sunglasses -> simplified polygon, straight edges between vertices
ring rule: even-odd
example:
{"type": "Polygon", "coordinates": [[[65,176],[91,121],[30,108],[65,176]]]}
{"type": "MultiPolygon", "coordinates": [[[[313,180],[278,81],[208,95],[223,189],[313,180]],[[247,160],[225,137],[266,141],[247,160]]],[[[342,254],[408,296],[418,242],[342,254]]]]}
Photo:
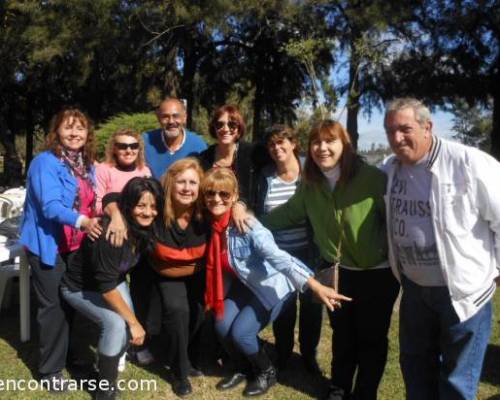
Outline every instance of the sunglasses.
{"type": "Polygon", "coordinates": [[[139,149],[139,144],[138,142],[132,143],[123,143],[117,142],[116,141],[115,146],[118,150],[127,150],[129,147],[131,150],[135,150],[139,149]]]}
{"type": "Polygon", "coordinates": [[[206,198],[210,200],[215,198],[217,194],[222,201],[226,201],[230,200],[231,196],[231,193],[227,191],[219,191],[211,190],[207,190],[203,193],[206,198]]]}
{"type": "Polygon", "coordinates": [[[235,130],[239,128],[239,124],[233,121],[226,122],[224,121],[217,121],[215,124],[215,126],[217,130],[221,129],[225,126],[227,125],[227,127],[231,130],[235,130]]]}

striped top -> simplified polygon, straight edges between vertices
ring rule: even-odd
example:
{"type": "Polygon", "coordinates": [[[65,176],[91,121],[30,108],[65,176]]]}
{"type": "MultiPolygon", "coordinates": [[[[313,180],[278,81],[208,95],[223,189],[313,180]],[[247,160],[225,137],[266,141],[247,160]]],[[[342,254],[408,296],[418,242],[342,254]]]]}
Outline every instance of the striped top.
{"type": "Polygon", "coordinates": [[[168,228],[160,221],[157,231],[157,240],[152,258],[152,264],[157,268],[165,270],[164,276],[171,278],[177,278],[191,275],[200,269],[205,267],[205,260],[206,246],[209,236],[209,229],[207,225],[193,219],[187,227],[183,229],[175,222],[168,228]]]}
{"type": "MultiPolygon", "coordinates": [[[[296,178],[293,182],[287,182],[275,175],[271,180],[264,202],[264,210],[265,214],[269,213],[275,208],[287,202],[287,201],[295,192],[300,179],[296,178]]],[[[281,249],[290,251],[302,249],[308,246],[306,221],[292,228],[277,230],[272,231],[276,243],[281,249]]]]}

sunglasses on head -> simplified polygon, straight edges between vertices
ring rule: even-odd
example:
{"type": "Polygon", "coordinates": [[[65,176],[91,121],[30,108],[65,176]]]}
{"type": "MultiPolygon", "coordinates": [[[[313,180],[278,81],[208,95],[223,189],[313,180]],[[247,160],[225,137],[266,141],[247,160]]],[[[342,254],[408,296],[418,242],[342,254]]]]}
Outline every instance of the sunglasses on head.
{"type": "Polygon", "coordinates": [[[116,141],[115,146],[118,150],[127,150],[129,147],[131,150],[135,150],[139,149],[139,144],[138,142],[132,143],[123,143],[117,142],[116,141]]]}
{"type": "Polygon", "coordinates": [[[224,121],[217,121],[215,124],[215,126],[217,130],[221,129],[225,126],[227,125],[227,127],[231,130],[235,130],[239,128],[238,123],[237,123],[233,121],[226,122],[224,121]]]}
{"type": "Polygon", "coordinates": [[[220,199],[224,201],[228,201],[231,197],[231,193],[227,191],[205,190],[204,194],[207,199],[213,199],[217,196],[215,195],[219,195],[220,199]]]}

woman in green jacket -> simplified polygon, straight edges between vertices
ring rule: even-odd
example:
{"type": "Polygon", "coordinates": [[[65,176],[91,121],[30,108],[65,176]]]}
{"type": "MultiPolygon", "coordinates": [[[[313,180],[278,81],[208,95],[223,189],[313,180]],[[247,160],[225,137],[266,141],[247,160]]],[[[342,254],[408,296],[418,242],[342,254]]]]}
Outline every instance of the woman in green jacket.
{"type": "Polygon", "coordinates": [[[307,217],[312,227],[315,241],[323,260],[323,268],[330,267],[337,272],[338,291],[353,299],[352,303],[344,304],[342,308],[330,314],[330,323],[333,330],[332,350],[334,357],[332,363],[331,384],[327,400],[352,399],[376,399],[378,386],[384,371],[387,356],[388,340],[387,336],[393,305],[399,290],[399,286],[387,263],[387,243],[384,198],[386,178],[383,172],[365,163],[356,153],[348,133],[342,125],[336,121],[326,120],[315,125],[310,133],[303,181],[289,201],[263,218],[264,223],[271,229],[280,229],[294,225],[307,217]]]}

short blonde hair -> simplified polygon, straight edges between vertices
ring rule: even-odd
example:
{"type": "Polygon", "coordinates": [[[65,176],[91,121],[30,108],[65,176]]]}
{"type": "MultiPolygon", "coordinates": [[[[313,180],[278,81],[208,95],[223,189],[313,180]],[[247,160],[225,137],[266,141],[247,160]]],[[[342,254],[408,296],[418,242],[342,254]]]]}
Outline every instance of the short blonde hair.
{"type": "Polygon", "coordinates": [[[105,158],[104,162],[112,166],[116,166],[117,164],[114,149],[115,151],[116,138],[120,136],[127,136],[132,137],[138,141],[139,145],[139,149],[138,156],[135,163],[138,168],[142,168],[145,166],[144,145],[141,133],[129,128],[125,128],[114,132],[108,140],[105,153],[105,158]]]}
{"type": "Polygon", "coordinates": [[[203,195],[209,190],[225,190],[239,197],[239,187],[237,179],[235,175],[230,168],[212,168],[206,172],[201,184],[201,191],[203,195]]]}
{"type": "MultiPolygon", "coordinates": [[[[167,227],[171,227],[175,220],[175,212],[172,198],[172,194],[176,178],[180,174],[187,170],[192,169],[198,174],[200,182],[203,180],[204,172],[198,160],[192,157],[188,157],[172,163],[161,179],[161,183],[164,193],[164,222],[167,227]]],[[[202,201],[198,195],[198,198],[193,206],[194,210],[193,215],[196,220],[201,220],[202,201]]]]}

